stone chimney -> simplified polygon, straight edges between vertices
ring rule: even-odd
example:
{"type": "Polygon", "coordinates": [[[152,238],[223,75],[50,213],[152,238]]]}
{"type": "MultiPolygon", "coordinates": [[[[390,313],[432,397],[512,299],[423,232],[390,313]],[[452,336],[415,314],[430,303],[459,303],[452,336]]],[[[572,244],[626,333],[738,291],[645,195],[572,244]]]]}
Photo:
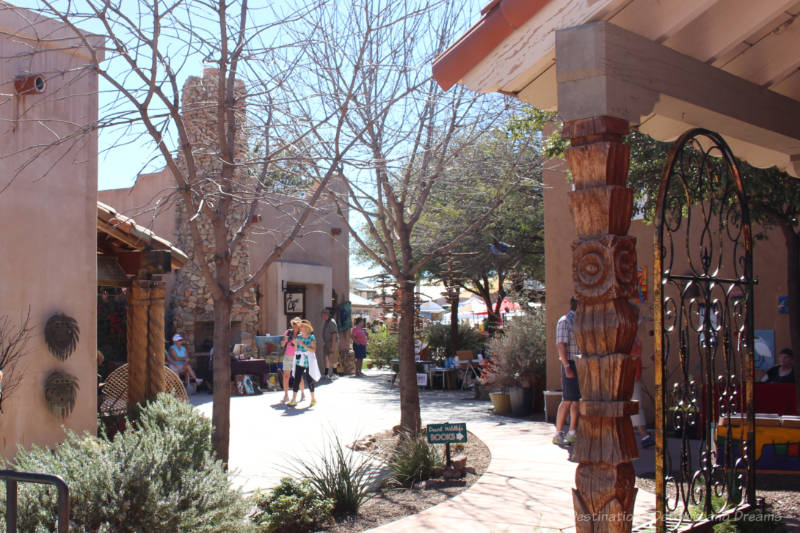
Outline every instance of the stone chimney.
{"type": "MultiPolygon", "coordinates": [[[[214,68],[206,68],[202,77],[189,77],[183,86],[182,95],[182,113],[198,170],[199,182],[191,184],[194,189],[209,195],[215,188],[214,183],[221,172],[222,158],[216,141],[218,70],[214,68]]],[[[171,297],[172,332],[181,332],[191,350],[204,352],[211,348],[213,325],[213,300],[201,272],[194,263],[190,262],[177,273],[171,297]]],[[[259,312],[254,289],[251,289],[236,301],[231,314],[233,342],[240,342],[242,335],[255,335],[259,312]]],[[[234,160],[240,160],[246,148],[247,140],[245,125],[246,120],[245,85],[237,80],[235,88],[235,105],[238,129],[235,134],[234,160]]],[[[194,261],[202,260],[191,253],[194,249],[188,221],[195,213],[188,213],[181,200],[176,209],[176,237],[178,247],[189,252],[190,258],[194,261]]],[[[235,251],[232,261],[232,285],[237,285],[250,274],[249,253],[246,243],[235,251]]],[[[213,235],[210,223],[200,217],[201,235],[207,248],[213,250],[213,235]]],[[[241,225],[244,214],[244,207],[237,209],[235,204],[228,221],[228,227],[234,229],[241,225]]],[[[246,179],[246,170],[237,170],[233,179],[246,179]]],[[[178,162],[182,169],[187,168],[184,156],[179,153],[178,162]]],[[[204,259],[213,268],[213,258],[209,256],[204,259]]]]}

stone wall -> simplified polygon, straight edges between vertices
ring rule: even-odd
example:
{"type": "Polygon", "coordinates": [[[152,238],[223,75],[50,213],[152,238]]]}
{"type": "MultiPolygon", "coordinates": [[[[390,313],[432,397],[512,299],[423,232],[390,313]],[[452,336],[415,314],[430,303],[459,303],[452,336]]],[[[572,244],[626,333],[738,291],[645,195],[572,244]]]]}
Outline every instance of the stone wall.
{"type": "MultiPolygon", "coordinates": [[[[213,200],[215,187],[222,167],[216,140],[217,110],[216,106],[218,81],[216,69],[205,69],[202,77],[189,77],[184,85],[182,95],[183,115],[198,171],[198,178],[191,186],[198,194],[213,200]]],[[[170,300],[171,308],[168,312],[172,327],[167,333],[180,332],[186,339],[186,344],[192,349],[195,345],[195,322],[213,322],[213,299],[200,270],[196,265],[197,261],[204,260],[213,269],[213,257],[200,258],[193,255],[195,249],[190,231],[189,220],[194,214],[194,209],[188,213],[183,201],[179,201],[176,210],[176,243],[179,248],[187,251],[192,259],[177,275],[170,300]]],[[[251,289],[237,299],[232,310],[231,322],[241,322],[241,332],[254,333],[257,327],[259,310],[256,301],[255,290],[251,289]]],[[[239,82],[236,87],[237,105],[237,124],[241,125],[235,135],[235,161],[246,149],[244,85],[239,82]]],[[[250,252],[246,243],[235,251],[232,260],[232,285],[235,286],[250,275],[250,252]]],[[[211,224],[205,216],[198,217],[204,246],[213,251],[213,234],[211,224]]],[[[237,228],[241,225],[244,210],[243,206],[236,206],[228,218],[228,228],[237,228]]],[[[237,171],[233,179],[241,184],[245,171],[237,171]]],[[[178,162],[182,170],[186,169],[186,159],[180,153],[178,162]]]]}

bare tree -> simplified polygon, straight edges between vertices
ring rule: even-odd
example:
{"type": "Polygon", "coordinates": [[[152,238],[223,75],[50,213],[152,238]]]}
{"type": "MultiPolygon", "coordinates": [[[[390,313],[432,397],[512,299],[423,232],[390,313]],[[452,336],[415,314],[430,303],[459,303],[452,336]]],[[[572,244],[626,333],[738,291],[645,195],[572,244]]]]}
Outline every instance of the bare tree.
{"type": "Polygon", "coordinates": [[[18,325],[13,324],[7,315],[0,317],[0,412],[2,412],[2,402],[10,396],[21,380],[21,375],[19,365],[20,361],[25,354],[25,348],[30,337],[32,329],[29,325],[30,321],[30,309],[25,317],[18,325]]]}
{"type": "MultiPolygon", "coordinates": [[[[414,361],[414,284],[423,267],[432,257],[442,254],[481,224],[511,189],[501,176],[486,176],[486,180],[496,180],[494,200],[478,209],[471,221],[435,249],[416,254],[412,246],[412,234],[435,188],[449,189],[448,194],[459,194],[458,176],[445,172],[462,149],[472,143],[507,113],[505,101],[480,97],[458,89],[443,93],[431,78],[429,65],[460,30],[459,15],[464,6],[458,2],[393,2],[389,0],[364,0],[352,3],[344,15],[354,21],[354,31],[343,40],[326,37],[323,41],[333,46],[315,51],[316,79],[326,80],[324,88],[329,95],[327,105],[335,109],[349,97],[352,105],[345,126],[359,142],[343,161],[342,171],[347,177],[347,194],[335,197],[352,237],[376,263],[392,276],[399,290],[400,323],[399,328],[400,364],[401,426],[416,433],[421,427],[419,400],[414,361]],[[365,66],[356,73],[355,92],[348,93],[342,74],[348,71],[345,65],[359,62],[365,66]]],[[[328,144],[320,141],[317,160],[330,162],[334,154],[327,152],[328,144]]]]}
{"type": "MultiPolygon", "coordinates": [[[[35,13],[58,20],[72,30],[70,37],[93,56],[84,68],[96,71],[107,90],[97,123],[82,125],[75,135],[98,128],[112,129],[118,136],[116,146],[129,143],[146,144],[174,177],[175,187],[157,203],[178,202],[186,214],[191,241],[190,258],[210,289],[214,310],[214,346],[225,347],[231,344],[231,312],[234,302],[251,292],[263,273],[302,233],[332,178],[338,178],[347,152],[360,141],[369,124],[356,124],[350,119],[368,50],[374,50],[374,32],[362,32],[358,22],[342,16],[341,7],[315,0],[269,7],[250,5],[247,0],[220,2],[212,0],[69,1],[41,0],[35,13]],[[274,206],[288,220],[262,264],[252,265],[248,276],[235,277],[234,257],[241,251],[252,231],[260,231],[256,214],[265,203],[274,206]],[[181,83],[198,58],[215,70],[213,85],[201,109],[187,110],[181,107],[181,83]],[[328,95],[322,87],[335,74],[320,70],[319,58],[337,46],[332,40],[348,37],[352,61],[335,72],[337,93],[328,95]],[[194,111],[211,115],[213,127],[198,131],[190,122],[194,111]],[[325,143],[325,159],[309,159],[309,145],[325,143]],[[314,22],[327,18],[336,22],[336,27],[322,29],[314,22]],[[104,37],[104,49],[86,31],[104,37]]],[[[214,446],[219,458],[227,463],[229,450],[230,358],[215,356],[213,403],[214,446]]],[[[386,116],[385,104],[373,97],[371,112],[386,116]]],[[[378,34],[389,29],[374,27],[378,34]]]]}

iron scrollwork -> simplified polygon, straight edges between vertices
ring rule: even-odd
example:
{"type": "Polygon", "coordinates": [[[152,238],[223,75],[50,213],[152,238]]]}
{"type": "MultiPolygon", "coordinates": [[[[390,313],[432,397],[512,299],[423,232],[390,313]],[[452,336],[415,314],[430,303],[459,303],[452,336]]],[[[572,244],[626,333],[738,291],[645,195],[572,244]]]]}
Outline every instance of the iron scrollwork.
{"type": "Polygon", "coordinates": [[[746,200],[736,161],[724,140],[714,132],[697,129],[685,133],[674,145],[662,175],[656,219],[655,270],[660,278],[656,284],[656,410],[657,450],[656,463],[657,531],[684,530],[714,521],[755,504],[754,480],[753,327],[753,295],[752,240],[746,200]]]}

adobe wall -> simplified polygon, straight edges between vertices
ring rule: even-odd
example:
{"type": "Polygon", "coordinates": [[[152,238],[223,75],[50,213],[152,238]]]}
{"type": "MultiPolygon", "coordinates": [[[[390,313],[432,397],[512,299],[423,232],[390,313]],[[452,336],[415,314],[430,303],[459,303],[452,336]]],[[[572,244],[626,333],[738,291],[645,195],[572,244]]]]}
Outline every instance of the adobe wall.
{"type": "MultiPolygon", "coordinates": [[[[61,26],[23,11],[25,19],[6,9],[0,12],[0,85],[0,154],[4,171],[0,176],[0,225],[3,229],[3,257],[0,266],[0,321],[4,316],[14,328],[30,310],[31,335],[25,347],[25,355],[16,369],[22,377],[16,390],[4,396],[0,416],[0,452],[6,459],[14,456],[18,446],[28,447],[32,444],[53,446],[64,438],[63,425],[76,432],[96,432],[96,371],[97,135],[94,131],[69,141],[76,128],[96,122],[98,108],[96,75],[80,68],[89,58],[70,48],[70,41],[61,41],[62,49],[40,49],[33,39],[33,33],[57,37],[69,35],[61,26]],[[49,317],[58,311],[75,318],[81,331],[76,349],[63,363],[50,354],[44,340],[44,326],[49,317]],[[56,369],[77,377],[79,387],[73,412],[63,419],[52,414],[45,403],[44,387],[47,376],[56,369]],[[18,75],[40,73],[46,80],[45,92],[17,98],[13,81],[18,75]],[[58,146],[49,146],[41,154],[34,148],[53,142],[58,137],[69,140],[58,146]]],[[[4,383],[8,386],[9,370],[5,369],[4,383]]]]}
{"type": "Polygon", "coordinates": [[[573,221],[569,211],[567,194],[572,187],[567,180],[568,167],[564,159],[548,159],[543,166],[542,177],[544,188],[543,196],[544,206],[545,252],[545,294],[547,354],[546,379],[546,387],[551,390],[560,389],[560,365],[555,343],[555,331],[558,318],[569,311],[569,305],[573,292],[572,265],[572,252],[571,245],[576,237],[573,221]]]}
{"type": "MultiPolygon", "coordinates": [[[[175,180],[166,168],[158,172],[139,175],[133,187],[102,190],[98,191],[98,200],[112,207],[121,213],[134,219],[136,223],[151,230],[160,237],[176,244],[175,211],[175,180]]],[[[161,276],[165,284],[166,294],[170,294],[173,288],[175,277],[174,272],[161,276]]]]}
{"type": "MultiPolygon", "coordinates": [[[[316,265],[330,269],[330,281],[318,304],[309,304],[305,314],[317,328],[317,322],[321,323],[321,309],[331,305],[332,292],[335,291],[339,304],[349,298],[349,239],[347,229],[329,200],[323,197],[303,228],[300,235],[284,252],[280,258],[286,276],[275,278],[273,283],[280,291],[281,281],[288,280],[302,284],[305,274],[302,265],[316,265]]],[[[254,229],[251,250],[251,263],[254,267],[263,263],[274,248],[293,226],[293,219],[300,207],[293,209],[285,205],[279,209],[264,202],[260,211],[261,220],[254,229]]],[[[262,311],[262,333],[274,333],[276,325],[285,324],[282,301],[262,297],[263,304],[262,311]]],[[[330,186],[334,191],[341,187],[341,183],[331,182],[330,186]]],[[[262,283],[261,295],[266,295],[267,284],[262,283]]],[[[316,272],[309,280],[320,278],[316,272]]],[[[315,284],[320,282],[308,281],[315,284]]]]}
{"type": "MultiPolygon", "coordinates": [[[[567,194],[571,187],[566,178],[567,165],[562,159],[547,160],[543,170],[545,210],[546,300],[547,316],[547,389],[560,389],[560,369],[555,343],[555,329],[558,318],[569,310],[569,300],[573,292],[571,245],[575,238],[573,223],[568,207],[567,194]]],[[[764,240],[754,240],[754,272],[758,282],[754,290],[754,321],[756,330],[775,330],[775,352],[790,345],[787,314],[778,313],[778,297],[787,295],[784,241],[779,231],[753,226],[753,235],[763,232],[768,238],[764,240]]],[[[633,220],[628,234],[637,237],[638,266],[646,267],[647,277],[647,295],[644,303],[635,302],[639,307],[643,319],[639,327],[638,336],[643,346],[643,372],[642,377],[644,406],[648,423],[652,425],[654,408],[654,379],[653,356],[654,352],[653,291],[653,228],[640,220],[633,220]]],[[[761,377],[761,371],[756,371],[756,378],[761,377]]]]}
{"type": "Polygon", "coordinates": [[[175,222],[175,180],[166,168],[157,172],[139,175],[134,185],[129,188],[110,189],[98,191],[98,200],[113,207],[119,212],[134,219],[136,223],[153,231],[156,235],[169,241],[174,244],[176,239],[175,222]]]}
{"type": "MultiPolygon", "coordinates": [[[[341,303],[349,295],[349,241],[347,231],[329,199],[322,197],[300,234],[278,260],[285,266],[266,270],[256,289],[235,307],[232,320],[252,324],[245,327],[260,333],[276,333],[285,323],[280,282],[287,280],[311,284],[307,315],[312,321],[320,321],[320,308],[330,305],[333,290],[341,303]],[[306,275],[308,266],[316,266],[328,273],[321,275],[316,268],[313,275],[306,275]]],[[[132,188],[99,191],[100,199],[166,238],[191,255],[191,247],[183,210],[177,202],[164,200],[175,188],[174,180],[166,169],[156,173],[140,175],[132,188]]],[[[258,221],[252,224],[246,246],[234,259],[237,267],[237,280],[257,270],[274,248],[293,228],[293,218],[300,206],[287,205],[285,198],[276,198],[275,202],[268,200],[263,202],[258,213],[258,221]]],[[[189,263],[176,275],[166,277],[168,285],[168,305],[176,317],[173,327],[191,339],[193,320],[212,321],[213,317],[210,297],[196,268],[189,263]]],[[[189,123],[193,125],[192,133],[200,141],[192,144],[202,147],[209,128],[213,128],[216,119],[208,102],[215,83],[213,69],[206,69],[203,77],[191,77],[184,88],[183,97],[189,123]]],[[[334,181],[330,184],[331,190],[342,192],[342,183],[334,181]]],[[[208,160],[206,170],[215,168],[213,158],[208,160]]]]}

